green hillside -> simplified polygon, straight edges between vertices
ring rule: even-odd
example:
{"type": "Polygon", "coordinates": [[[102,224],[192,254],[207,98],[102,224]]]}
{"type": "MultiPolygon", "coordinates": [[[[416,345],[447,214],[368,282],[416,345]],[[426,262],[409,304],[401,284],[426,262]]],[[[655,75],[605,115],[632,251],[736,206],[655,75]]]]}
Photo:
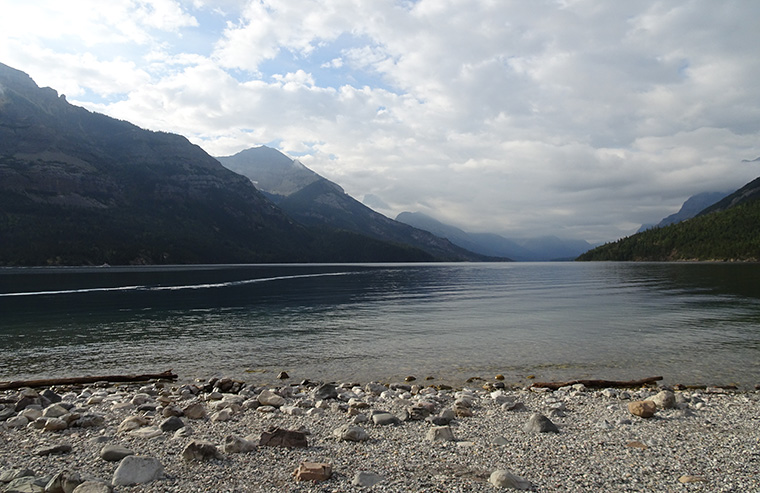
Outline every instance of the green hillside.
{"type": "MultiPolygon", "coordinates": [[[[739,201],[730,208],[717,212],[705,213],[686,221],[665,227],[651,229],[593,249],[577,258],[582,261],[760,261],[760,200],[753,196],[747,200],[739,201]]],[[[735,194],[725,199],[729,203],[735,194]]]]}

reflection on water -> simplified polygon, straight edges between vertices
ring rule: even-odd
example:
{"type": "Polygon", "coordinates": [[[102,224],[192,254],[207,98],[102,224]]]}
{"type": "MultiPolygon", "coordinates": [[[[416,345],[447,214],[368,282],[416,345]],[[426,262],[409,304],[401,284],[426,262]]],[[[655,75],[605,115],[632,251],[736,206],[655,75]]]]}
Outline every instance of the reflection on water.
{"type": "Polygon", "coordinates": [[[251,379],[270,379],[282,369],[299,379],[398,379],[408,374],[458,381],[476,375],[488,377],[501,372],[514,382],[533,374],[540,379],[602,378],[629,379],[662,374],[668,382],[756,385],[760,379],[760,264],[511,263],[507,264],[300,265],[108,268],[0,269],[0,379],[100,373],[161,371],[171,367],[184,378],[222,374],[251,379]]]}

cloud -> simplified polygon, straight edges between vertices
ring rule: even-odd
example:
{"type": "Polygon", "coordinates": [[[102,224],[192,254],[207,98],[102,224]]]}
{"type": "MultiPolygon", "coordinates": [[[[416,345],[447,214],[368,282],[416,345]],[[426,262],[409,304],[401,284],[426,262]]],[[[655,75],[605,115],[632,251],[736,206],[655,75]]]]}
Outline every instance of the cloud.
{"type": "Polygon", "coordinates": [[[740,161],[760,153],[760,61],[754,52],[760,40],[754,21],[760,13],[760,4],[731,0],[715,4],[685,1],[600,2],[419,0],[415,2],[328,0],[185,2],[167,0],[150,2],[110,2],[99,11],[88,4],[11,2],[12,21],[0,18],[0,59],[91,108],[150,128],[182,133],[214,155],[228,155],[247,147],[273,142],[356,197],[375,196],[387,205],[388,214],[417,209],[471,231],[493,231],[515,236],[553,234],[597,241],[614,239],[676,211],[688,196],[702,191],[735,189],[757,176],[758,167],[740,161]]]}

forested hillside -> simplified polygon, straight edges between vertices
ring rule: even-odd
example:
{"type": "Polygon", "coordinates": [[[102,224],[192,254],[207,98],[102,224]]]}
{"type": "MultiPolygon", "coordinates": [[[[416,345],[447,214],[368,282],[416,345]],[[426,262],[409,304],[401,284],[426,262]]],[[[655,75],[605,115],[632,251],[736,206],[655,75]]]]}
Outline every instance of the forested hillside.
{"type": "Polygon", "coordinates": [[[760,199],[745,201],[723,211],[704,214],[680,223],[661,228],[655,228],[596,248],[580,256],[577,260],[590,261],[685,261],[689,260],[716,261],[760,261],[760,199]]]}

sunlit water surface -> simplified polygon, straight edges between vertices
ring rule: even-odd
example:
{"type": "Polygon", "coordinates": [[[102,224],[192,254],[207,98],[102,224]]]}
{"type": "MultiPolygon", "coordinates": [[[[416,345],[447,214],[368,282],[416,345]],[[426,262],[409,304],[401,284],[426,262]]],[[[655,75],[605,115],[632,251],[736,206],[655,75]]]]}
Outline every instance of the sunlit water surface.
{"type": "Polygon", "coordinates": [[[282,265],[0,269],[0,380],[101,374],[158,372],[171,368],[183,379],[227,375],[250,381],[273,380],[279,371],[286,370],[293,379],[391,381],[410,375],[455,384],[475,375],[490,379],[501,372],[510,382],[588,378],[631,379],[662,375],[667,383],[704,384],[738,384],[749,389],[760,382],[760,264],[670,263],[460,263],[454,264],[282,265]]]}

